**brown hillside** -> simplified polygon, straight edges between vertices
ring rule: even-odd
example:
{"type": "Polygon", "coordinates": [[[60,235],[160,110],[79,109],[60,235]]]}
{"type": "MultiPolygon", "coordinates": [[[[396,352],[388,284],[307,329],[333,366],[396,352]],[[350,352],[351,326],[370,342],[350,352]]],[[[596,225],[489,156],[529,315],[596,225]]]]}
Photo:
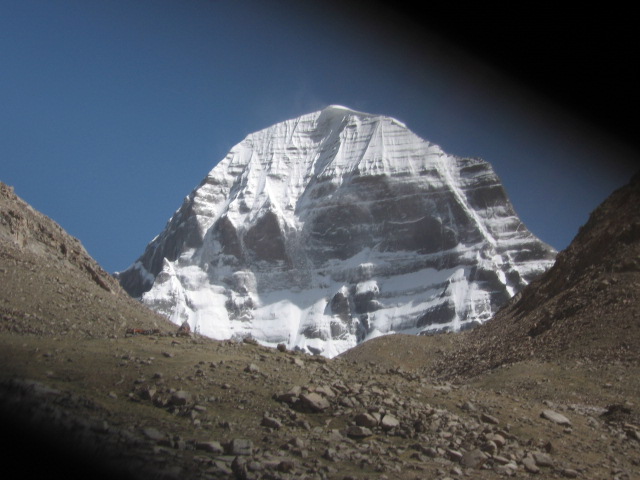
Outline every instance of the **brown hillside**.
{"type": "Polygon", "coordinates": [[[129,328],[173,330],[173,326],[165,319],[155,314],[132,299],[122,290],[117,281],[106,272],[88,254],[79,240],[66,233],[57,223],[35,210],[15,194],[12,188],[0,182],[0,280],[2,287],[0,302],[0,331],[80,337],[121,336],[129,328]]]}
{"type": "Polygon", "coordinates": [[[545,361],[566,358],[580,359],[594,362],[618,362],[639,364],[640,360],[640,243],[640,174],[636,174],[630,183],[615,192],[595,210],[567,249],[558,255],[556,263],[548,272],[528,286],[488,322],[468,334],[460,349],[444,357],[437,366],[437,371],[446,376],[471,376],[496,367],[530,358],[545,361]]]}

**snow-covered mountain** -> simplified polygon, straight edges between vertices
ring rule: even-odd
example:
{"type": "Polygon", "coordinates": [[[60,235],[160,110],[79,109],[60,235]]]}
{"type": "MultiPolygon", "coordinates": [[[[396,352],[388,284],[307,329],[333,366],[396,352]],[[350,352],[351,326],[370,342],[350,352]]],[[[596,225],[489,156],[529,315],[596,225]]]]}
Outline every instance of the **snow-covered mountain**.
{"type": "Polygon", "coordinates": [[[165,227],[133,265],[118,275],[125,290],[179,325],[187,320],[193,330],[217,339],[252,337],[266,345],[284,344],[331,357],[369,338],[392,332],[416,334],[463,329],[488,320],[500,305],[553,264],[556,252],[529,232],[514,211],[499,180],[489,164],[483,160],[451,156],[414,134],[394,118],[358,112],[334,105],[323,110],[289,120],[250,135],[232,149],[187,198],[165,227]]]}

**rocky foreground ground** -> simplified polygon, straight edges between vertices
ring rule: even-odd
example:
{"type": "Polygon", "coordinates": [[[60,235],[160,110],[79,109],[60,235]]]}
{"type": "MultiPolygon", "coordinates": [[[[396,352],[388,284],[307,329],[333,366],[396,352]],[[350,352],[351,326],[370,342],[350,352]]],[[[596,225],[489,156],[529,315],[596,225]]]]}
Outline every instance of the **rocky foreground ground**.
{"type": "MultiPolygon", "coordinates": [[[[131,299],[61,228],[29,207],[4,185],[0,185],[0,409],[2,429],[0,451],[4,471],[17,471],[25,477],[70,478],[206,479],[211,478],[265,479],[384,478],[391,479],[526,478],[634,479],[640,477],[640,363],[638,359],[638,277],[637,226],[625,234],[624,255],[633,257],[617,266],[585,267],[570,285],[572,303],[527,293],[529,308],[512,305],[499,324],[464,333],[425,337],[394,335],[371,340],[333,360],[277,349],[267,349],[248,339],[243,342],[218,342],[195,335],[179,336],[176,327],[131,299]],[[590,344],[602,338],[608,348],[591,355],[590,344]],[[581,308],[562,313],[562,306],[577,303],[581,308]],[[548,301],[548,315],[533,307],[548,301]],[[618,319],[623,328],[606,328],[618,319]],[[571,338],[588,339],[584,345],[571,338]]],[[[540,283],[538,289],[566,295],[540,283]]],[[[548,274],[555,279],[567,277],[557,270],[548,274]]]]}
{"type": "MultiPolygon", "coordinates": [[[[201,338],[143,334],[104,339],[73,339],[4,333],[0,335],[2,368],[0,387],[3,413],[19,430],[28,446],[38,445],[56,469],[100,468],[94,473],[115,472],[135,478],[493,478],[636,478],[640,471],[640,433],[637,409],[639,368],[621,365],[604,366],[519,363],[465,383],[446,383],[395,362],[341,358],[331,360],[269,349],[250,343],[217,342],[201,338]]],[[[405,337],[393,342],[398,349],[423,347],[437,349],[437,339],[405,337]]],[[[367,355],[375,356],[379,341],[369,344],[367,355]]]]}

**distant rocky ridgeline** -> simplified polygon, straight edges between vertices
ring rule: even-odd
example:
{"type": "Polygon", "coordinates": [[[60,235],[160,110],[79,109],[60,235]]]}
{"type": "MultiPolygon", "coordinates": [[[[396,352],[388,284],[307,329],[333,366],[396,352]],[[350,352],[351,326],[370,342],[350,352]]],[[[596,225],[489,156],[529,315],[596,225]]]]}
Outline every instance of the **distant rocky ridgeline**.
{"type": "Polygon", "coordinates": [[[0,334],[8,332],[47,338],[114,338],[125,335],[129,329],[175,331],[175,327],[163,317],[150,310],[126,294],[117,281],[96,262],[86,251],[79,240],[71,236],[54,221],[34,209],[15,194],[14,189],[0,182],[0,334]]]}
{"type": "Polygon", "coordinates": [[[252,134],[232,149],[187,198],[162,231],[130,268],[118,275],[125,290],[179,325],[187,321],[193,330],[218,339],[251,336],[266,345],[284,344],[331,357],[369,338],[390,332],[423,333],[463,329],[483,322],[521,288],[552,265],[556,251],[532,235],[516,215],[496,174],[486,161],[448,155],[437,146],[421,139],[393,118],[359,112],[332,105],[324,110],[289,120],[252,134]]]}
{"type": "Polygon", "coordinates": [[[25,250],[42,257],[61,259],[76,267],[98,285],[109,292],[120,290],[118,283],[111,275],[101,268],[95,260],[90,257],[78,239],[69,235],[54,221],[34,209],[15,194],[13,187],[0,182],[0,239],[20,249],[25,250]]]}

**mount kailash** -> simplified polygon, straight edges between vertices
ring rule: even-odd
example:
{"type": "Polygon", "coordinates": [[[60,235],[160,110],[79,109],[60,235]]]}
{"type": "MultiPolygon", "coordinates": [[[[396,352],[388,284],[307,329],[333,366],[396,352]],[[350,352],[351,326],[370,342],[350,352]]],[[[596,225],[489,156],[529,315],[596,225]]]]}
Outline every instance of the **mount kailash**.
{"type": "Polygon", "coordinates": [[[283,344],[332,357],[365,340],[392,332],[423,334],[468,328],[490,319],[496,310],[530,281],[553,266],[556,250],[536,238],[518,218],[490,164],[480,159],[456,157],[411,132],[404,124],[392,118],[358,112],[332,105],[322,110],[283,122],[249,135],[229,152],[184,201],[163,230],[133,265],[117,275],[124,289],[177,324],[187,321],[193,330],[217,339],[252,337],[265,345],[283,344]]]}

